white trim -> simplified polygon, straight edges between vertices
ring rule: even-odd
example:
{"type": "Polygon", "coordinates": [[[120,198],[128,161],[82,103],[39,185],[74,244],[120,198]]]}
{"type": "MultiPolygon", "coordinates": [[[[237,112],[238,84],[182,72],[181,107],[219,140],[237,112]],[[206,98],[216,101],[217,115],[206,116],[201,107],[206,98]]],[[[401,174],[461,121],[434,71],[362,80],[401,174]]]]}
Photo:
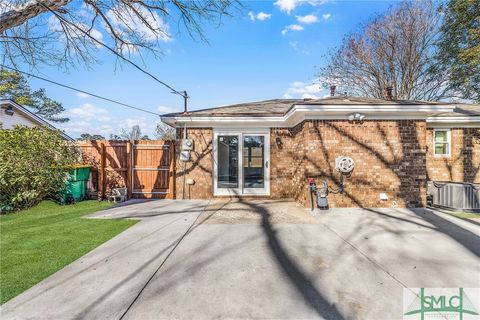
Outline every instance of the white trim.
{"type": "Polygon", "coordinates": [[[270,161],[270,130],[267,128],[249,128],[241,130],[230,128],[221,128],[213,130],[213,196],[266,196],[270,195],[270,170],[271,166],[270,161]],[[265,173],[265,187],[261,189],[247,188],[243,188],[243,137],[246,135],[263,135],[265,138],[264,163],[265,173]],[[238,137],[238,186],[237,188],[218,188],[217,184],[218,172],[218,152],[217,148],[219,135],[233,135],[238,137]],[[265,166],[268,161],[268,167],[265,166]]]}
{"type": "Polygon", "coordinates": [[[452,127],[473,128],[480,128],[480,116],[460,116],[458,117],[431,117],[427,118],[426,123],[427,121],[427,127],[434,128],[439,127],[437,128],[445,127],[454,128],[452,127]]]}
{"type": "Polygon", "coordinates": [[[366,120],[425,120],[429,117],[436,114],[443,113],[452,112],[455,107],[454,105],[329,105],[299,104],[293,106],[286,114],[279,116],[181,116],[170,117],[166,116],[161,117],[162,121],[174,127],[203,127],[221,128],[228,127],[232,128],[275,127],[292,127],[300,123],[305,120],[347,120],[349,114],[356,112],[361,113],[366,115],[366,120]]]}
{"type": "Polygon", "coordinates": [[[451,133],[451,129],[449,128],[437,128],[433,130],[433,153],[434,157],[439,158],[447,158],[451,157],[451,151],[452,147],[451,142],[452,144],[451,133]],[[436,154],[436,148],[435,133],[441,131],[447,132],[447,143],[448,149],[446,154],[436,154]]]}

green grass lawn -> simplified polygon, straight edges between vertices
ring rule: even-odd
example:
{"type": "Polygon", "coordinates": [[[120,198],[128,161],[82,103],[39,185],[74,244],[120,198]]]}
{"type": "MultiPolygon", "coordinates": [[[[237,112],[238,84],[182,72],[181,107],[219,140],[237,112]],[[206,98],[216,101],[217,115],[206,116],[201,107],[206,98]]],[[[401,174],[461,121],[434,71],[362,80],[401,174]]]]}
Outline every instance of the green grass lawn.
{"type": "Polygon", "coordinates": [[[111,220],[89,219],[82,218],[82,216],[110,207],[108,203],[95,201],[85,201],[72,205],[62,206],[50,201],[45,201],[33,208],[8,215],[0,216],[0,304],[4,303],[47,277],[116,235],[123,231],[137,222],[132,220],[111,220]]]}
{"type": "Polygon", "coordinates": [[[459,218],[466,219],[480,219],[480,214],[471,213],[459,212],[445,212],[451,215],[455,216],[459,218]]]}

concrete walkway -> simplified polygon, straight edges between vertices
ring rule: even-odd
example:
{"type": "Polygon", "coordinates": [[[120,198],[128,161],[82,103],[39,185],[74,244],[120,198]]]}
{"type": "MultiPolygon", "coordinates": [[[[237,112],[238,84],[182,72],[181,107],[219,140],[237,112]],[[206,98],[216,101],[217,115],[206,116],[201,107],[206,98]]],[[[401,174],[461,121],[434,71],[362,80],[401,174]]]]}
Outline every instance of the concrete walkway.
{"type": "Polygon", "coordinates": [[[92,217],[101,218],[133,218],[143,220],[92,251],[2,306],[1,319],[119,319],[152,275],[192,224],[205,208],[209,201],[179,201],[161,200],[133,204],[105,210],[97,213],[92,217]]]}
{"type": "Polygon", "coordinates": [[[287,319],[402,319],[403,289],[409,287],[480,287],[480,229],[478,225],[443,214],[426,210],[388,209],[343,209],[317,213],[313,217],[310,212],[290,202],[274,201],[247,201],[219,202],[162,200],[114,208],[95,214],[96,218],[142,218],[139,223],[6,304],[2,308],[2,319],[161,319],[264,318],[287,319]]]}

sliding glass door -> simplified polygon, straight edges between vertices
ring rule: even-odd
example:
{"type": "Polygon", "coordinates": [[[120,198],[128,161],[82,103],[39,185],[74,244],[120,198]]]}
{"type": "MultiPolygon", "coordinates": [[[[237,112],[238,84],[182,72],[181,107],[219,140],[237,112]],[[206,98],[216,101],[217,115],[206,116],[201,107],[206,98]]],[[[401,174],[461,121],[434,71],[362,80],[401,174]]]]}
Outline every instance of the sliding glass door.
{"type": "Polygon", "coordinates": [[[219,130],[214,133],[214,195],[269,195],[269,134],[264,131],[256,132],[232,132],[219,130]]]}

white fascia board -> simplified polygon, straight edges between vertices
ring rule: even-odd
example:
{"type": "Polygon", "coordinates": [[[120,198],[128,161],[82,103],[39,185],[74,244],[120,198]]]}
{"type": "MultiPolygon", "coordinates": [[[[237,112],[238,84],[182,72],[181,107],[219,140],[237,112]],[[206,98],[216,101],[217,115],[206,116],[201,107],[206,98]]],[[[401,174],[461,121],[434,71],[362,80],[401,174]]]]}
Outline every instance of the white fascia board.
{"type": "Polygon", "coordinates": [[[313,112],[317,111],[322,113],[349,114],[355,112],[370,114],[381,113],[402,115],[406,113],[425,114],[430,114],[452,112],[455,106],[451,105],[389,105],[391,104],[383,105],[323,105],[305,104],[307,105],[297,104],[285,115],[287,116],[291,113],[300,111],[309,112],[313,112]]]}
{"type": "Polygon", "coordinates": [[[426,123],[427,121],[427,127],[435,128],[446,127],[454,128],[452,127],[472,128],[480,128],[480,116],[463,116],[459,117],[431,117],[427,118],[426,123]]]}
{"type": "Polygon", "coordinates": [[[452,112],[455,106],[450,105],[294,105],[284,116],[273,116],[269,117],[261,116],[257,117],[253,116],[197,116],[161,117],[162,121],[174,127],[180,127],[185,125],[188,127],[233,127],[237,128],[248,127],[292,127],[300,123],[305,120],[346,120],[351,113],[361,113],[366,115],[366,120],[424,120],[433,114],[452,112]]]}
{"type": "Polygon", "coordinates": [[[161,121],[173,127],[177,127],[181,128],[185,125],[188,127],[197,127],[201,128],[208,127],[219,127],[246,128],[269,127],[278,127],[285,126],[285,121],[283,116],[279,117],[189,117],[184,116],[180,117],[162,117],[161,121]]]}

